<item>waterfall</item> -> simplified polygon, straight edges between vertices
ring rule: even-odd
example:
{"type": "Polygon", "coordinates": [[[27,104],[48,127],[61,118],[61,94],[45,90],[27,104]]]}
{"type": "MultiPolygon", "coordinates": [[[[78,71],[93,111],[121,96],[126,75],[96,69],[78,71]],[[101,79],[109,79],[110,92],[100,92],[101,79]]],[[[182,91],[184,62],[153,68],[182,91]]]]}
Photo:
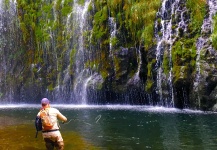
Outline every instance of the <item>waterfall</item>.
{"type": "MultiPolygon", "coordinates": [[[[5,101],[9,103],[13,101],[14,89],[7,81],[7,77],[11,72],[17,64],[13,63],[12,64],[12,59],[16,56],[14,55],[19,55],[17,51],[18,47],[19,47],[19,43],[17,39],[19,35],[16,34],[17,30],[17,19],[16,14],[17,16],[16,5],[16,0],[10,0],[8,1],[0,0],[0,99],[3,95],[4,92],[5,96],[5,101]]],[[[1,100],[4,101],[4,99],[1,100]]]]}
{"type": "MultiPolygon", "coordinates": [[[[11,43],[7,40],[10,39],[16,39],[14,38],[13,37],[13,31],[15,30],[14,24],[17,19],[16,18],[16,1],[9,0],[11,1],[7,2],[8,4],[2,0],[0,0],[0,52],[1,58],[0,56],[1,62],[0,66],[1,70],[1,74],[3,71],[5,74],[10,70],[10,65],[12,64],[6,64],[10,62],[9,61],[8,55],[9,49],[15,48],[12,42],[11,43]],[[8,66],[9,68],[7,68],[8,66]]],[[[0,79],[1,81],[1,77],[0,79]]]]}
{"type": "Polygon", "coordinates": [[[124,4],[122,9],[122,2],[116,2],[108,3],[100,1],[84,0],[77,0],[69,1],[63,0],[43,1],[35,3],[32,1],[21,1],[11,0],[0,0],[0,98],[2,101],[13,102],[35,102],[39,97],[46,96],[58,103],[66,102],[78,104],[105,103],[150,104],[171,107],[180,107],[188,105],[197,105],[197,103],[190,103],[197,101],[200,106],[200,95],[206,95],[205,88],[214,93],[212,88],[216,88],[211,82],[217,80],[212,78],[207,83],[208,85],[203,84],[207,78],[212,73],[202,69],[205,63],[209,67],[214,70],[215,64],[210,61],[216,58],[210,56],[214,50],[211,44],[210,32],[212,32],[212,17],[217,13],[217,7],[216,0],[207,0],[207,8],[205,5],[205,1],[196,1],[192,2],[185,0],[163,0],[156,2],[150,3],[153,7],[144,11],[144,7],[148,7],[145,2],[134,1],[124,4]],[[201,5],[203,11],[197,15],[191,16],[193,12],[197,12],[199,8],[192,7],[193,4],[201,5]],[[198,36],[198,23],[202,23],[204,21],[201,27],[201,37],[198,36]],[[146,21],[146,17],[155,16],[155,20],[146,21]],[[194,82],[187,78],[188,74],[193,79],[192,75],[196,75],[194,82]],[[202,18],[205,12],[205,7],[207,9],[206,19],[202,18]],[[203,52],[208,52],[206,56],[202,57],[203,52]],[[144,13],[146,13],[144,17],[137,16],[144,13]],[[196,94],[198,100],[192,100],[196,94]],[[191,67],[195,65],[196,73],[191,67]],[[192,25],[191,19],[197,23],[192,25]],[[121,19],[124,15],[126,22],[121,19]],[[154,29],[154,36],[153,30],[149,30],[149,27],[154,29]],[[197,36],[197,42],[193,43],[197,36]],[[153,43],[149,43],[149,40],[153,40],[153,43]],[[29,101],[29,96],[33,99],[29,101]],[[134,11],[139,13],[132,14],[134,11]],[[195,44],[197,49],[195,53],[195,44]],[[143,37],[148,39],[141,39],[143,37]]]}
{"type": "Polygon", "coordinates": [[[180,10],[179,6],[180,0],[163,0],[162,5],[162,6],[159,12],[158,11],[159,18],[155,23],[155,27],[156,31],[155,36],[157,40],[156,57],[156,66],[157,74],[156,93],[159,98],[159,105],[163,105],[169,107],[174,107],[174,92],[172,82],[173,78],[172,69],[172,47],[178,35],[178,31],[181,27],[185,32],[187,28],[187,26],[184,21],[183,14],[186,10],[186,7],[184,7],[180,10]],[[177,27],[174,29],[172,22],[172,18],[179,12],[180,13],[181,12],[181,17],[177,27]],[[168,64],[169,71],[168,75],[169,76],[165,75],[163,64],[164,57],[167,57],[169,63],[168,64]],[[159,28],[160,25],[160,30],[159,28]],[[164,95],[166,94],[167,96],[164,95]]]}
{"type": "Polygon", "coordinates": [[[74,3],[74,9],[73,13],[74,23],[74,27],[76,31],[74,36],[78,36],[76,37],[76,41],[74,41],[74,44],[76,44],[77,54],[76,52],[75,69],[75,82],[74,89],[75,99],[78,103],[85,104],[87,103],[87,88],[88,82],[90,79],[90,74],[91,74],[90,70],[86,69],[85,68],[85,63],[87,60],[87,53],[85,47],[85,38],[83,34],[87,31],[89,26],[88,25],[87,19],[88,11],[88,7],[91,2],[91,0],[86,0],[84,3],[84,5],[80,5],[77,0],[75,0],[74,3]]]}
{"type": "MultiPolygon", "coordinates": [[[[199,95],[200,90],[201,90],[199,86],[201,81],[201,74],[200,65],[201,65],[200,61],[201,50],[205,48],[209,50],[209,51],[213,51],[211,44],[208,48],[206,44],[209,43],[210,39],[209,36],[200,36],[197,41],[196,44],[197,50],[196,55],[197,53],[196,62],[196,73],[194,83],[194,91],[197,93],[198,105],[200,109],[200,103],[201,105],[200,98],[200,93],[199,95]]],[[[213,22],[213,18],[214,16],[217,12],[217,4],[216,0],[208,0],[207,2],[209,7],[208,16],[208,17],[204,19],[203,24],[201,28],[201,35],[205,35],[209,34],[213,32],[212,26],[213,22]]]]}
{"type": "Polygon", "coordinates": [[[109,17],[109,21],[110,33],[110,42],[109,40],[110,44],[109,42],[110,55],[109,53],[110,57],[113,57],[113,49],[114,45],[113,44],[113,40],[115,40],[116,36],[117,29],[115,19],[113,17],[109,17]]]}
{"type": "Polygon", "coordinates": [[[109,46],[109,57],[111,61],[110,60],[110,65],[113,66],[114,70],[115,72],[116,70],[116,68],[114,64],[114,57],[115,43],[114,43],[116,39],[117,30],[117,26],[116,23],[115,18],[111,17],[110,16],[108,20],[110,33],[109,46]]]}
{"type": "MultiPolygon", "coordinates": [[[[176,2],[169,3],[171,2],[167,0],[164,0],[162,4],[162,7],[160,11],[161,17],[161,31],[162,35],[156,35],[157,41],[156,58],[157,62],[156,66],[157,72],[157,93],[159,96],[160,105],[164,105],[165,101],[163,99],[163,95],[162,91],[163,91],[162,85],[162,81],[166,79],[161,77],[163,77],[163,67],[162,67],[164,51],[166,45],[164,44],[168,44],[169,46],[169,60],[171,64],[171,46],[173,41],[172,40],[172,22],[171,17],[173,13],[174,15],[174,6],[176,2]],[[171,10],[169,9],[170,7],[171,9],[171,10]]],[[[169,80],[168,82],[170,83],[172,79],[171,67],[170,65],[169,80]]],[[[172,91],[172,95],[173,93],[173,89],[171,85],[172,84],[169,84],[172,91]]],[[[173,97],[170,97],[172,101],[173,101],[173,97]]]]}

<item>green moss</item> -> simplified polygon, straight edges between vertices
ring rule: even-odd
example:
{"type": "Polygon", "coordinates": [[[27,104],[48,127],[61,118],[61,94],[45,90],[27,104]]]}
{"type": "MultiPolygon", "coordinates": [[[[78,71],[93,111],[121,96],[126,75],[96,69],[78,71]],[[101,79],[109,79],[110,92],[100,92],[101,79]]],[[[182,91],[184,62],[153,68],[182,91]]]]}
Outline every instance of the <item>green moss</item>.
{"type": "Polygon", "coordinates": [[[148,61],[147,70],[148,68],[147,77],[151,77],[152,75],[152,67],[153,63],[157,62],[153,59],[151,60],[153,61],[149,62],[148,61]]]}
{"type": "Polygon", "coordinates": [[[173,69],[172,69],[174,76],[174,82],[175,82],[181,79],[186,80],[188,80],[190,75],[192,74],[194,69],[195,69],[196,55],[196,47],[194,43],[189,39],[185,39],[187,40],[182,39],[182,41],[180,41],[176,42],[172,50],[173,69]]]}
{"type": "Polygon", "coordinates": [[[75,62],[76,49],[72,49],[70,53],[70,64],[72,67],[75,62]]]}
{"type": "Polygon", "coordinates": [[[105,35],[107,34],[105,33],[108,33],[106,25],[108,17],[107,10],[107,6],[104,6],[102,10],[98,11],[94,16],[93,27],[92,32],[93,30],[92,34],[94,39],[100,39],[105,35]]]}
{"type": "Polygon", "coordinates": [[[188,26],[189,30],[192,33],[190,34],[195,34],[192,36],[199,35],[201,30],[201,26],[203,22],[204,17],[206,13],[206,1],[202,0],[187,0],[187,4],[186,2],[187,7],[190,11],[190,19],[191,21],[188,26]]]}
{"type": "Polygon", "coordinates": [[[154,90],[152,89],[154,85],[154,82],[152,78],[153,76],[152,71],[153,73],[153,69],[151,68],[154,68],[156,63],[156,59],[151,59],[153,60],[149,60],[147,67],[147,79],[145,85],[145,91],[147,92],[151,92],[154,90]]]}
{"type": "MultiPolygon", "coordinates": [[[[125,1],[120,0],[100,1],[98,0],[94,2],[95,8],[95,13],[93,19],[93,27],[91,37],[92,37],[91,42],[95,45],[99,44],[97,51],[105,54],[105,57],[96,58],[88,62],[86,66],[91,66],[92,69],[97,62],[101,65],[98,68],[103,78],[107,77],[112,66],[108,63],[110,58],[108,58],[109,52],[109,44],[112,44],[114,46],[133,47],[141,45],[145,45],[146,50],[157,43],[153,42],[154,30],[154,25],[156,13],[160,7],[161,1],[159,0],[152,1],[152,0],[133,1],[123,0],[125,1]],[[110,26],[108,23],[108,17],[113,17],[116,22],[117,29],[117,33],[116,38],[110,39],[110,26]]],[[[115,77],[116,79],[120,79],[124,73],[120,71],[120,60],[115,58],[113,61],[116,72],[115,77]]],[[[131,70],[128,74],[128,78],[129,77],[134,74],[136,69],[132,71],[132,67],[131,70]]]]}
{"type": "Polygon", "coordinates": [[[124,0],[124,2],[120,0],[112,0],[107,2],[105,1],[98,1],[95,3],[97,10],[97,11],[94,17],[94,26],[93,30],[97,40],[106,34],[109,34],[105,27],[98,28],[103,24],[104,20],[103,18],[107,19],[109,17],[102,17],[104,12],[108,15],[107,6],[109,10],[112,17],[114,17],[116,21],[119,26],[120,32],[122,30],[126,31],[125,34],[129,40],[126,44],[133,46],[137,45],[144,44],[146,48],[147,49],[152,46],[153,42],[153,37],[155,17],[158,10],[160,6],[161,2],[160,0],[150,1],[152,0],[143,0],[138,2],[134,2],[126,0],[124,0]],[[105,5],[106,7],[106,12],[105,9],[105,5]],[[144,41],[144,43],[141,42],[144,41]]]}
{"type": "Polygon", "coordinates": [[[189,39],[184,40],[184,38],[181,42],[181,40],[175,43],[172,50],[173,60],[173,64],[176,66],[184,65],[192,60],[195,60],[196,56],[196,45],[191,41],[194,41],[194,39],[191,39],[187,40],[189,39]]]}
{"type": "Polygon", "coordinates": [[[145,90],[147,92],[152,92],[153,84],[154,86],[154,81],[149,79],[146,81],[145,90]]]}
{"type": "Polygon", "coordinates": [[[129,2],[124,5],[125,17],[126,18],[125,22],[126,30],[127,28],[132,35],[132,39],[139,44],[143,41],[146,49],[150,48],[152,46],[154,25],[156,14],[160,6],[161,2],[160,0],[154,1],[147,0],[143,0],[139,2],[129,2]]]}
{"type": "Polygon", "coordinates": [[[216,14],[213,18],[214,22],[213,20],[213,30],[214,28],[212,35],[211,34],[212,41],[212,45],[215,49],[216,51],[217,49],[217,16],[216,14]]]}
{"type": "Polygon", "coordinates": [[[119,38],[115,37],[111,39],[111,45],[114,46],[118,43],[118,39],[119,38]]]}
{"type": "Polygon", "coordinates": [[[66,7],[63,7],[61,11],[62,11],[62,15],[65,16],[67,16],[72,10],[73,9],[69,6],[64,6],[66,7]]]}
{"type": "MultiPolygon", "coordinates": [[[[172,69],[174,76],[174,80],[175,82],[179,80],[180,79],[188,79],[189,75],[193,73],[195,69],[196,57],[196,44],[195,46],[196,41],[200,35],[201,31],[201,28],[205,14],[206,10],[206,2],[202,0],[187,0],[187,1],[186,5],[189,10],[190,19],[191,21],[189,24],[187,33],[185,33],[181,30],[179,30],[179,36],[172,48],[172,61],[173,69],[172,69]]],[[[168,66],[168,62],[167,59],[169,59],[165,57],[164,60],[164,66],[168,66]]]]}
{"type": "Polygon", "coordinates": [[[80,5],[84,5],[85,4],[85,0],[78,0],[78,4],[80,5]]]}
{"type": "Polygon", "coordinates": [[[108,76],[108,71],[106,70],[101,70],[100,73],[103,79],[106,79],[108,76]]]}
{"type": "Polygon", "coordinates": [[[165,74],[168,74],[170,70],[170,65],[169,62],[170,64],[169,59],[170,61],[169,55],[164,55],[163,60],[163,69],[165,74]]]}
{"type": "Polygon", "coordinates": [[[173,72],[173,82],[174,84],[178,83],[178,85],[181,81],[184,85],[185,81],[186,83],[190,83],[191,77],[190,79],[192,72],[191,67],[188,66],[190,65],[185,65],[187,66],[177,66],[173,67],[172,74],[173,72]]]}

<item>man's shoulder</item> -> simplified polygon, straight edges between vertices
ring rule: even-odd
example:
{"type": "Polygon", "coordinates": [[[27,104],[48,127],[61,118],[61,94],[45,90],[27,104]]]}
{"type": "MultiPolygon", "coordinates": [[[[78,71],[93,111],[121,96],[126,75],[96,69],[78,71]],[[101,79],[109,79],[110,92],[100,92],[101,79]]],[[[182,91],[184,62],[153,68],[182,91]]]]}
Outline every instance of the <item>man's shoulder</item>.
{"type": "Polygon", "coordinates": [[[58,112],[60,111],[56,108],[51,107],[50,110],[51,111],[58,112]]]}

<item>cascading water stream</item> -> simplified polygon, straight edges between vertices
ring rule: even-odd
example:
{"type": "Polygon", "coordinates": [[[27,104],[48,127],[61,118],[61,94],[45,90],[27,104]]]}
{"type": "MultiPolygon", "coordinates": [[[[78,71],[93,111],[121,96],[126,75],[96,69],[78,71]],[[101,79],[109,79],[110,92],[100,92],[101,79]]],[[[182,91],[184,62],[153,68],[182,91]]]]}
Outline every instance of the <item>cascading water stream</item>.
{"type": "Polygon", "coordinates": [[[115,18],[111,17],[110,16],[108,20],[110,33],[109,46],[109,55],[111,62],[110,60],[110,65],[113,66],[115,72],[116,72],[116,68],[114,64],[113,65],[114,60],[114,56],[115,44],[113,41],[115,40],[117,32],[117,27],[116,23],[115,18]]]}
{"type": "MultiPolygon", "coordinates": [[[[157,75],[157,94],[159,97],[159,105],[163,105],[167,107],[174,107],[174,94],[172,82],[173,78],[172,69],[172,46],[175,41],[177,36],[178,36],[178,29],[181,28],[185,31],[187,26],[184,21],[183,14],[186,10],[184,6],[181,11],[179,7],[180,0],[165,0],[162,2],[162,6],[160,12],[159,11],[160,17],[160,24],[161,28],[160,33],[160,35],[158,30],[155,35],[157,40],[156,57],[156,61],[157,61],[156,65],[157,75]],[[168,79],[166,79],[166,75],[164,73],[163,63],[164,57],[168,57],[169,61],[169,68],[168,79]],[[173,16],[175,16],[177,12],[182,12],[181,15],[180,21],[177,26],[174,31],[174,28],[172,22],[173,16]],[[164,90],[168,91],[169,95],[165,97],[163,91],[166,91],[164,90]],[[168,86],[168,89],[164,89],[167,88],[168,86]],[[168,56],[163,56],[166,55],[168,56]],[[164,85],[166,84],[167,86],[164,85]]],[[[157,20],[155,24],[155,28],[158,29],[159,24],[159,20],[157,20]]]]}
{"type": "Polygon", "coordinates": [[[16,25],[17,21],[16,12],[17,14],[16,7],[16,0],[12,1],[12,0],[7,1],[0,0],[0,87],[5,87],[1,89],[0,90],[0,99],[3,93],[4,93],[3,90],[7,89],[5,96],[6,95],[7,95],[7,99],[6,101],[10,103],[11,102],[13,101],[14,90],[7,81],[7,74],[13,69],[15,64],[12,63],[11,58],[13,58],[14,53],[16,53],[16,49],[17,49],[19,45],[16,42],[17,35],[15,33],[17,29],[16,25]]]}
{"type": "Polygon", "coordinates": [[[76,46],[77,51],[75,61],[75,81],[74,90],[75,98],[78,103],[85,104],[87,103],[87,93],[86,89],[89,79],[90,81],[90,76],[91,72],[87,69],[85,69],[85,63],[87,58],[85,48],[84,32],[88,30],[87,16],[88,14],[88,7],[91,2],[91,0],[86,0],[84,3],[84,5],[80,5],[77,0],[75,0],[74,3],[74,12],[73,10],[74,26],[76,29],[75,35],[77,40],[73,43],[77,45],[76,46]]]}
{"type": "Polygon", "coordinates": [[[109,17],[109,21],[110,33],[110,41],[109,46],[110,52],[109,56],[112,57],[113,57],[113,48],[114,46],[113,41],[116,37],[117,28],[116,25],[115,19],[113,17],[109,17]]]}
{"type": "MultiPolygon", "coordinates": [[[[3,53],[3,48],[5,47],[4,44],[4,39],[3,37],[2,39],[4,30],[6,30],[4,27],[3,23],[4,19],[3,21],[4,17],[3,19],[4,15],[3,17],[4,12],[3,7],[2,0],[0,0],[0,44],[1,42],[0,47],[0,54],[3,53]]],[[[0,67],[1,71],[4,71],[4,72],[5,75],[6,74],[5,72],[7,70],[6,68],[5,57],[1,56],[1,59],[0,57],[1,62],[0,67]]],[[[1,73],[0,83],[1,82],[3,82],[2,78],[3,78],[4,75],[3,76],[3,73],[1,73]]]]}
{"type": "MultiPolygon", "coordinates": [[[[157,65],[156,64],[157,71],[157,94],[159,95],[160,105],[164,105],[163,95],[162,90],[163,92],[162,86],[162,82],[164,79],[162,78],[163,74],[163,66],[162,68],[163,59],[165,44],[167,44],[170,46],[169,51],[171,54],[171,46],[172,42],[173,42],[171,38],[172,34],[172,23],[171,16],[174,12],[174,7],[175,3],[174,1],[171,5],[170,1],[166,0],[164,0],[162,4],[162,7],[160,13],[162,17],[161,18],[161,27],[162,27],[161,31],[162,35],[161,36],[157,34],[157,48],[156,55],[157,65]],[[167,11],[169,10],[168,7],[171,7],[171,12],[167,11]]],[[[169,81],[172,79],[172,75],[170,70],[169,77],[169,81]]],[[[171,58],[169,58],[170,60],[171,63],[171,58]]],[[[171,66],[170,67],[171,69],[171,66]]],[[[172,87],[171,88],[172,90],[172,87]]]]}
{"type": "MultiPolygon", "coordinates": [[[[196,44],[197,50],[196,55],[197,53],[196,64],[196,74],[194,84],[194,89],[196,93],[197,91],[198,106],[200,107],[201,104],[200,99],[199,93],[200,91],[200,87],[199,89],[201,74],[200,65],[200,60],[201,50],[205,48],[209,50],[210,52],[213,49],[211,45],[208,48],[206,45],[210,40],[209,36],[201,36],[202,37],[199,37],[196,44]]],[[[216,0],[208,0],[207,2],[209,7],[209,11],[208,17],[204,19],[203,24],[201,28],[202,29],[201,31],[202,35],[205,33],[206,34],[210,34],[209,31],[213,32],[212,23],[213,25],[213,17],[217,12],[217,4],[216,0]]]]}

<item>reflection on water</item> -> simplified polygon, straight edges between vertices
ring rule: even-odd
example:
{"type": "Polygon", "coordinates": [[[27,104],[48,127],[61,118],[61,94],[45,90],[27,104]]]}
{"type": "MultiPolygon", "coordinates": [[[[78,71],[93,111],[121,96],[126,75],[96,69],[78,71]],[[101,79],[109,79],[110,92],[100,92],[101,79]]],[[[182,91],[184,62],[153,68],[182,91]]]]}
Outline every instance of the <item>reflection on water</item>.
{"type": "MultiPolygon", "coordinates": [[[[88,149],[116,150],[120,150],[165,149],[169,150],[182,149],[188,150],[197,149],[207,149],[211,150],[217,148],[217,140],[216,129],[217,119],[215,113],[186,110],[180,110],[172,108],[137,106],[109,106],[59,105],[52,105],[59,109],[70,121],[65,124],[61,124],[61,131],[65,140],[66,150],[79,149],[90,150],[88,149]]],[[[39,149],[44,149],[44,144],[41,138],[40,133],[37,139],[34,138],[35,134],[34,119],[39,109],[39,105],[11,105],[7,106],[0,106],[0,138],[5,140],[0,141],[0,148],[4,150],[3,142],[5,146],[11,145],[9,146],[17,145],[10,148],[14,149],[39,149]]]]}

